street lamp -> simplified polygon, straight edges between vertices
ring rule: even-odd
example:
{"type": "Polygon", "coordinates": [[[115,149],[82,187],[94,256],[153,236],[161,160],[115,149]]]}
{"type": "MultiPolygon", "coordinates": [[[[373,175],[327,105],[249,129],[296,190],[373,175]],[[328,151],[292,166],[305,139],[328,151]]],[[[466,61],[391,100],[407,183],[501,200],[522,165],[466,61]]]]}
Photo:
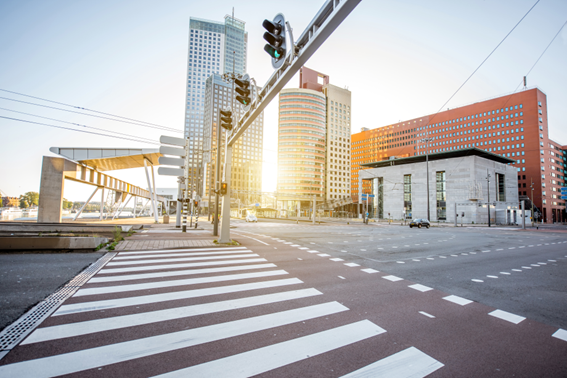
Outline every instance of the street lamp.
{"type": "Polygon", "coordinates": [[[487,182],[487,199],[488,217],[488,227],[491,227],[490,218],[490,200],[489,187],[490,179],[491,175],[488,172],[488,168],[487,171],[487,178],[486,176],[487,182]]]}
{"type": "Polygon", "coordinates": [[[426,137],[422,139],[421,138],[420,142],[425,142],[426,148],[426,177],[427,197],[427,218],[429,222],[430,220],[430,205],[429,184],[429,179],[428,158],[428,143],[434,139],[430,137],[426,137]]]}

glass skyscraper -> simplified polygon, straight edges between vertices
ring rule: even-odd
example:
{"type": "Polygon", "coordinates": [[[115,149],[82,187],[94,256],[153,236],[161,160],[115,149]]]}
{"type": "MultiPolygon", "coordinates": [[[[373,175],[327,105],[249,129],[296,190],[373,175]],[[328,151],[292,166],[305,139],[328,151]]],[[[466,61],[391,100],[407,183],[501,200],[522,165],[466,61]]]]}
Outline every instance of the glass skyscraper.
{"type": "Polygon", "coordinates": [[[224,22],[219,22],[190,17],[190,23],[187,74],[187,83],[184,136],[189,140],[190,174],[189,182],[196,190],[197,178],[202,164],[205,91],[205,85],[207,78],[214,74],[222,74],[228,72],[234,72],[242,74],[246,71],[247,34],[244,22],[227,15],[224,22]]]}

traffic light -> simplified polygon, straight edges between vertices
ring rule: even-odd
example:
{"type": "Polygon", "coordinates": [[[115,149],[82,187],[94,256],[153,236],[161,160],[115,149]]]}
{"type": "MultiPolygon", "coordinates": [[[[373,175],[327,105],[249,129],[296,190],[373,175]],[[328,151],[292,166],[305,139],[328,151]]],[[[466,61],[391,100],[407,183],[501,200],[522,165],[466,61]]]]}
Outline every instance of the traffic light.
{"type": "Polygon", "coordinates": [[[239,94],[235,97],[237,101],[246,106],[250,105],[250,80],[248,74],[246,74],[240,79],[235,79],[235,84],[236,86],[235,91],[239,94]]]}
{"type": "Polygon", "coordinates": [[[227,183],[223,182],[221,183],[220,194],[222,195],[226,195],[228,191],[228,187],[227,183]]]}
{"type": "Polygon", "coordinates": [[[194,207],[197,208],[198,206],[198,200],[194,200],[193,203],[194,207]]]}
{"type": "Polygon", "coordinates": [[[221,127],[222,127],[229,131],[232,130],[232,111],[227,109],[228,110],[222,110],[221,108],[220,113],[220,123],[221,127]]]}
{"type": "Polygon", "coordinates": [[[280,13],[274,17],[273,21],[265,20],[261,25],[267,30],[262,37],[268,42],[263,49],[272,57],[272,66],[276,69],[282,66],[285,59],[286,53],[286,30],[285,17],[280,13]]]}

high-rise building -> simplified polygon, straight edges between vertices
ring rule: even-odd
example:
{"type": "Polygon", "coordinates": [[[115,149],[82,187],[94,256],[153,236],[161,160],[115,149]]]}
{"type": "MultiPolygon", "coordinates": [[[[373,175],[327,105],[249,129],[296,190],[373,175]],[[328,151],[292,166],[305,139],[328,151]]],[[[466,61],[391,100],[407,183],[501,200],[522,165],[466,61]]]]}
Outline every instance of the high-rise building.
{"type": "Polygon", "coordinates": [[[282,208],[292,212],[301,206],[301,196],[306,197],[304,207],[308,209],[310,205],[307,198],[315,196],[318,201],[324,201],[328,204],[340,206],[351,202],[350,193],[350,146],[351,114],[351,91],[329,84],[329,76],[304,67],[300,71],[300,89],[285,89],[280,92],[279,105],[278,168],[278,199],[282,208]]]}
{"type": "Polygon", "coordinates": [[[247,62],[246,54],[247,48],[247,35],[244,22],[227,15],[224,22],[212,21],[191,17],[190,22],[187,71],[187,86],[185,106],[185,118],[184,137],[189,140],[190,171],[189,181],[196,184],[202,160],[205,93],[206,80],[213,74],[220,74],[228,72],[245,73],[247,62]]]}
{"type": "MultiPolygon", "coordinates": [[[[519,198],[532,201],[545,222],[565,221],[565,201],[561,200],[560,188],[565,182],[565,157],[562,146],[548,137],[547,103],[545,94],[537,88],[531,88],[520,92],[491,99],[429,115],[373,129],[364,129],[359,133],[352,135],[352,184],[353,200],[358,201],[358,171],[363,168],[360,164],[402,157],[422,155],[426,154],[426,147],[430,154],[474,147],[516,160],[512,165],[517,169],[519,198]],[[424,139],[429,140],[426,146],[424,139]]],[[[370,191],[370,182],[363,181],[363,193],[370,191]]]]}
{"type": "MultiPolygon", "coordinates": [[[[241,205],[248,205],[261,192],[262,180],[263,142],[263,121],[264,113],[262,112],[247,129],[233,146],[232,155],[231,184],[230,188],[231,198],[240,200],[241,205]]],[[[235,100],[232,83],[225,81],[221,75],[213,74],[206,81],[204,116],[204,160],[204,179],[203,192],[205,200],[208,204],[209,188],[214,188],[216,163],[217,141],[217,133],[219,125],[219,109],[232,109],[233,119],[238,120],[244,112],[244,106],[235,100]]],[[[220,181],[223,181],[223,172],[226,131],[221,127],[221,150],[220,181]]]]}

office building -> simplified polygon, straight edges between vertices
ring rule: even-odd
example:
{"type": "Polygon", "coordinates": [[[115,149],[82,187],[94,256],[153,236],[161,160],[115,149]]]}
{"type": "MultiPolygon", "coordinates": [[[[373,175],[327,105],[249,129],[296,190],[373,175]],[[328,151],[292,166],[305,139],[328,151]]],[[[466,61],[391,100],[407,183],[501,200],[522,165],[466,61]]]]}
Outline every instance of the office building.
{"type": "MultiPolygon", "coordinates": [[[[532,201],[545,222],[565,221],[565,201],[560,199],[560,188],[565,183],[565,156],[562,145],[550,139],[548,135],[547,102],[546,95],[537,88],[531,88],[520,92],[491,99],[373,129],[363,129],[360,133],[352,134],[352,158],[351,162],[353,199],[357,202],[359,190],[358,173],[362,164],[391,159],[423,155],[427,152],[432,153],[456,151],[474,147],[514,160],[509,164],[516,169],[518,180],[517,190],[519,198],[532,201]]],[[[363,182],[363,192],[370,190],[370,182],[363,182]]]]}
{"type": "MultiPolygon", "coordinates": [[[[226,82],[220,74],[212,74],[206,81],[204,116],[203,172],[202,176],[204,181],[203,190],[203,207],[208,207],[210,193],[213,202],[214,193],[210,192],[209,188],[215,188],[215,178],[217,139],[219,109],[233,109],[233,120],[238,120],[244,112],[244,106],[235,100],[231,82],[226,82]]],[[[242,205],[248,205],[257,196],[253,195],[261,192],[262,178],[263,144],[263,123],[264,115],[263,111],[260,115],[236,142],[233,146],[232,155],[231,186],[230,184],[231,198],[239,200],[242,205]]],[[[223,181],[223,172],[226,130],[221,127],[221,170],[220,181],[223,181]]]]}
{"type": "Polygon", "coordinates": [[[210,21],[192,17],[190,19],[186,90],[184,137],[189,139],[190,169],[190,181],[196,189],[199,173],[199,168],[202,164],[203,135],[206,80],[213,74],[222,74],[228,72],[245,73],[247,62],[246,54],[247,48],[247,35],[244,22],[227,15],[224,22],[210,21]]]}
{"type": "Polygon", "coordinates": [[[328,75],[303,67],[300,71],[300,88],[281,90],[279,100],[278,171],[278,199],[281,208],[292,212],[302,206],[307,209],[311,206],[307,198],[312,197],[332,208],[344,205],[351,202],[350,193],[350,143],[351,117],[351,91],[330,84],[328,75]],[[305,197],[303,205],[301,197],[305,197]]]}

